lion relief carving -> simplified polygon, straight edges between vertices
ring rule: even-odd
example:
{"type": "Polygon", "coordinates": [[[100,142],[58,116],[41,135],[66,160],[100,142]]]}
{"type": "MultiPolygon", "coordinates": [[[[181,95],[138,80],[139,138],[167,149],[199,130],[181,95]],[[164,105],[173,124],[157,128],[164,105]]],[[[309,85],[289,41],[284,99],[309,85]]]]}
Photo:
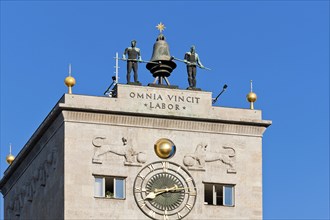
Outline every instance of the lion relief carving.
{"type": "Polygon", "coordinates": [[[119,144],[113,143],[105,137],[97,137],[92,140],[92,143],[96,149],[92,160],[93,163],[97,163],[102,164],[102,162],[103,156],[109,153],[112,153],[119,156],[123,156],[124,158],[124,164],[130,166],[142,166],[142,164],[146,162],[147,158],[146,159],[146,154],[143,152],[134,150],[133,146],[129,144],[127,144],[127,139],[123,137],[122,140],[122,144],[119,144]]]}
{"type": "Polygon", "coordinates": [[[205,170],[205,163],[207,162],[220,161],[224,164],[228,166],[227,172],[230,173],[236,173],[236,170],[234,166],[235,164],[235,157],[236,153],[234,149],[235,148],[224,146],[222,148],[223,153],[217,152],[213,152],[207,151],[207,149],[208,145],[204,143],[201,143],[197,145],[197,146],[194,153],[189,154],[185,155],[183,161],[184,165],[188,167],[188,169],[199,170],[205,170]]]}

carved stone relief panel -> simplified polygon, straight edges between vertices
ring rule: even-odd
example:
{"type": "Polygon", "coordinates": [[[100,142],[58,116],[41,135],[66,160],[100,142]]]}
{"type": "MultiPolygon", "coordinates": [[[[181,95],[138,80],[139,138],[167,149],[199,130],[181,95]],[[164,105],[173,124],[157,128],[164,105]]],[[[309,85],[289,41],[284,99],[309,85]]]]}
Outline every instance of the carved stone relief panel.
{"type": "Polygon", "coordinates": [[[93,144],[95,148],[94,155],[92,161],[92,163],[101,164],[103,163],[104,157],[106,154],[110,153],[123,157],[124,161],[124,165],[129,166],[142,166],[142,164],[146,162],[147,158],[145,153],[140,151],[136,151],[130,143],[127,143],[127,139],[123,137],[121,138],[122,143],[114,143],[110,140],[105,137],[97,137],[92,140],[92,144],[93,144]]]}
{"type": "Polygon", "coordinates": [[[35,165],[34,170],[32,167],[27,175],[31,174],[27,179],[29,180],[23,183],[22,183],[20,187],[15,190],[13,195],[6,208],[7,215],[10,219],[14,216],[21,216],[21,211],[26,203],[27,202],[33,202],[33,198],[37,191],[39,186],[45,187],[47,180],[56,168],[58,157],[57,149],[55,147],[48,152],[46,158],[40,163],[35,165]]]}
{"type": "Polygon", "coordinates": [[[236,173],[235,165],[236,163],[236,157],[235,159],[236,153],[234,147],[222,146],[221,152],[216,152],[208,151],[207,149],[208,145],[205,143],[201,143],[197,145],[197,146],[194,153],[186,154],[184,157],[183,161],[184,165],[188,167],[188,169],[193,170],[205,171],[205,163],[208,162],[219,161],[226,165],[228,167],[227,169],[227,173],[236,173]]]}

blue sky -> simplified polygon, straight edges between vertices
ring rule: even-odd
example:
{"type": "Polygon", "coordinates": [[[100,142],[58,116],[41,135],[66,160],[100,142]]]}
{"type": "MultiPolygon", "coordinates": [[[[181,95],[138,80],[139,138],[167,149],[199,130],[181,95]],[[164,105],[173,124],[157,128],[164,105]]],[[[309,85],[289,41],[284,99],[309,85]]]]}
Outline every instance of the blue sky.
{"type": "MultiPolygon", "coordinates": [[[[101,96],[110,83],[114,70],[114,58],[116,51],[121,55],[132,39],[136,39],[144,60],[149,60],[152,53],[152,47],[158,34],[155,26],[162,21],[166,27],[164,33],[170,46],[171,55],[181,58],[193,43],[203,64],[213,71],[197,70],[197,86],[204,90],[213,92],[214,97],[220,92],[223,84],[227,83],[228,89],[220,98],[216,105],[230,107],[249,108],[244,96],[249,92],[251,78],[254,83],[254,90],[259,96],[254,108],[263,110],[263,119],[272,120],[273,124],[265,133],[263,141],[263,206],[265,219],[329,219],[329,1],[163,1],[159,2],[143,1],[5,1],[1,0],[1,155],[0,160],[2,174],[7,167],[5,160],[10,142],[13,147],[13,154],[17,155],[20,150],[59,99],[67,90],[63,82],[68,73],[68,64],[72,62],[72,74],[78,82],[73,89],[73,93],[101,96]]],[[[188,85],[185,66],[178,62],[178,66],[169,79],[171,83],[185,89],[188,85]]],[[[139,68],[139,79],[143,85],[153,82],[153,78],[143,63],[139,68]]],[[[125,63],[120,62],[119,83],[125,83],[125,63]]],[[[3,200],[0,199],[0,216],[3,217],[3,200]]]]}

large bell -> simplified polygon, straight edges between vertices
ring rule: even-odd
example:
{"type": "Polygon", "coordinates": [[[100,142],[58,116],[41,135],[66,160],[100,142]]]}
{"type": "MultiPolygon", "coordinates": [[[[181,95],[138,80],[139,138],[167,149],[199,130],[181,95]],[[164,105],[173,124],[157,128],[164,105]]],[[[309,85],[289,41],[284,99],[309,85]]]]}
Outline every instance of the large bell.
{"type": "Polygon", "coordinates": [[[159,34],[153,47],[153,52],[152,57],[146,67],[153,75],[153,76],[159,80],[159,84],[162,84],[162,80],[160,79],[164,78],[168,84],[169,84],[166,78],[170,76],[171,72],[176,68],[176,63],[172,61],[172,58],[169,51],[169,47],[167,43],[163,34],[159,34]]]}

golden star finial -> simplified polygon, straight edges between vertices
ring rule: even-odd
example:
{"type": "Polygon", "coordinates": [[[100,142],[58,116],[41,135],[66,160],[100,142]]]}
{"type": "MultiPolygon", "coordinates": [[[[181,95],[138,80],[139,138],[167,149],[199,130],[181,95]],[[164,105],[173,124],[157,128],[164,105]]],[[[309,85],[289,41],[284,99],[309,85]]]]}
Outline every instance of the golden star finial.
{"type": "Polygon", "coordinates": [[[161,21],[156,27],[160,32],[161,34],[162,32],[165,28],[165,26],[161,21]]]}

